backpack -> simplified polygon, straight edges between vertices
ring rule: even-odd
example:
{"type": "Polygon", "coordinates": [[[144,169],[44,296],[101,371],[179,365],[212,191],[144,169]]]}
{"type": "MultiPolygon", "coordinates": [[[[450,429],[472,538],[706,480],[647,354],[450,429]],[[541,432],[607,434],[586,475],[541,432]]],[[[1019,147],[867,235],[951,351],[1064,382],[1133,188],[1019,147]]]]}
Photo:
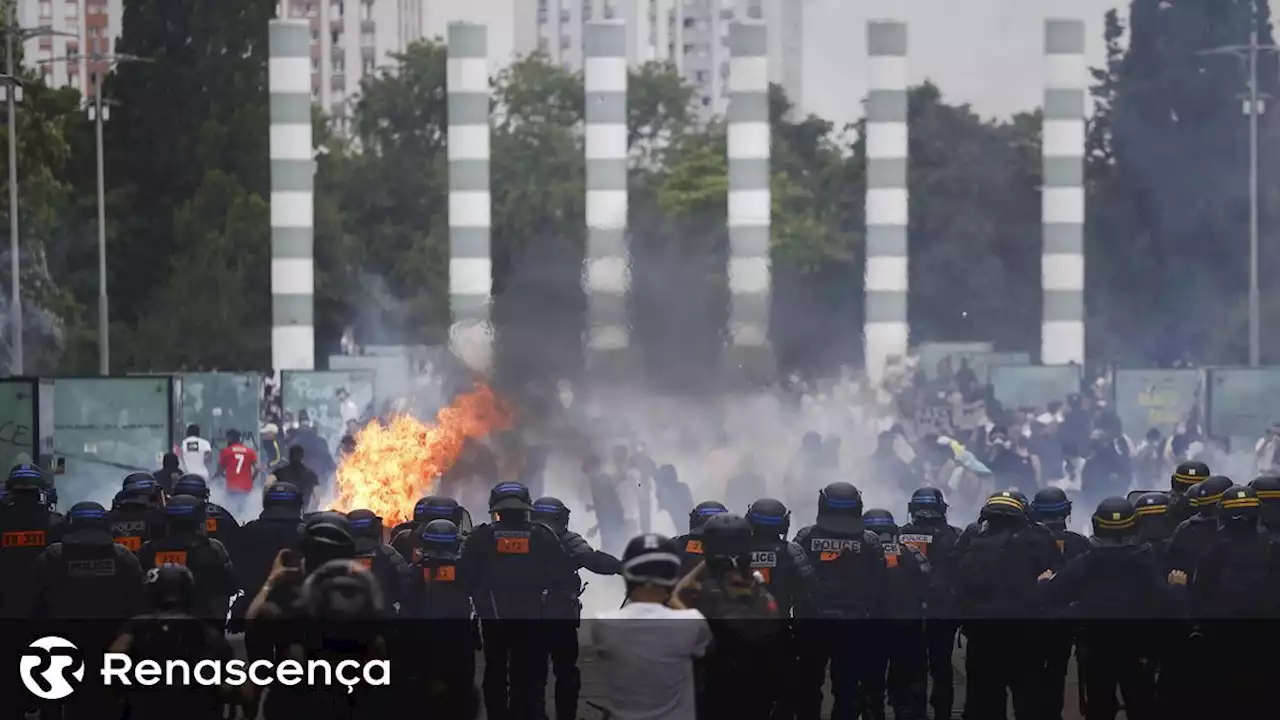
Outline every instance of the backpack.
{"type": "Polygon", "coordinates": [[[990,617],[1006,617],[1025,612],[1036,582],[1036,571],[1031,570],[1031,562],[1022,537],[1016,530],[994,531],[985,528],[971,542],[959,559],[954,579],[959,600],[967,610],[977,616],[990,617]]]}
{"type": "Polygon", "coordinates": [[[766,652],[784,636],[785,622],[781,617],[775,600],[761,584],[752,579],[748,583],[726,582],[719,579],[707,579],[702,583],[699,607],[706,618],[716,644],[718,654],[726,658],[758,656],[758,652],[766,652]]]}

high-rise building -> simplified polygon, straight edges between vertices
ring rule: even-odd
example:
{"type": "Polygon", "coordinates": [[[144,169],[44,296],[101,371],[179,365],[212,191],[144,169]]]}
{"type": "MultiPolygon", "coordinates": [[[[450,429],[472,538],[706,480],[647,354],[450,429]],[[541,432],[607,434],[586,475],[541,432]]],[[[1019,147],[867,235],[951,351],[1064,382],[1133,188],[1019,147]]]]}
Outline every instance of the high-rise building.
{"type": "Polygon", "coordinates": [[[29,67],[39,68],[47,84],[59,87],[72,85],[88,96],[92,95],[94,85],[88,62],[83,56],[94,53],[108,54],[113,51],[115,39],[120,35],[123,0],[18,0],[18,20],[22,27],[48,27],[63,33],[71,33],[75,36],[45,36],[28,39],[23,46],[24,63],[29,67]],[[72,62],[64,59],[78,56],[80,60],[72,62]]]}

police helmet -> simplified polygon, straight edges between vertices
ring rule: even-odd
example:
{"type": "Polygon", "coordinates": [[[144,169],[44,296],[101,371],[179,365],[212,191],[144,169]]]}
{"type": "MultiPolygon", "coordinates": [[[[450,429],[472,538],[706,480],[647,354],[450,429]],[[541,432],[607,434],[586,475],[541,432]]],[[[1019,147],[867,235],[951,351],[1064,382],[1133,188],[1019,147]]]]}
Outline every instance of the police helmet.
{"type": "Polygon", "coordinates": [[[143,481],[149,481],[156,482],[153,473],[135,472],[126,475],[122,481],[121,489],[127,489],[134,484],[143,481]]]}
{"type": "Polygon", "coordinates": [[[679,580],[682,566],[681,559],[674,541],[665,536],[653,533],[648,533],[636,537],[629,541],[622,556],[622,576],[629,585],[641,585],[650,584],[662,587],[674,587],[679,580]]]}
{"type": "Polygon", "coordinates": [[[415,504],[413,515],[414,522],[421,523],[426,523],[438,518],[448,519],[457,523],[457,518],[459,506],[455,499],[447,496],[430,495],[422,498],[415,504]]]}
{"type": "Polygon", "coordinates": [[[788,534],[789,528],[790,513],[785,504],[775,498],[760,498],[749,506],[746,518],[754,533],[758,535],[773,537],[784,537],[788,534]]]}
{"type": "Polygon", "coordinates": [[[1137,514],[1133,505],[1126,499],[1122,497],[1110,497],[1103,500],[1098,506],[1091,519],[1094,535],[1100,538],[1115,539],[1122,538],[1132,535],[1136,532],[1137,514]]]}
{"type": "Polygon", "coordinates": [[[1199,514],[1208,516],[1216,514],[1219,502],[1227,491],[1234,484],[1229,477],[1221,475],[1212,475],[1202,482],[1192,487],[1187,493],[1191,506],[1196,509],[1199,514]]]}
{"type": "Polygon", "coordinates": [[[908,511],[910,516],[914,518],[945,518],[948,507],[941,489],[925,486],[914,491],[908,503],[908,511]]]}
{"type": "Polygon", "coordinates": [[[1145,517],[1162,516],[1167,515],[1170,501],[1169,495],[1162,492],[1151,492],[1140,495],[1134,504],[1136,512],[1140,520],[1145,517]]]}
{"type": "Polygon", "coordinates": [[[349,559],[331,559],[315,568],[304,581],[301,593],[301,602],[309,619],[328,621],[362,620],[380,616],[384,609],[384,601],[381,589],[373,575],[360,564],[349,559]]]}
{"type": "Polygon", "coordinates": [[[490,492],[489,505],[489,511],[496,512],[506,510],[530,512],[534,509],[528,488],[523,484],[516,482],[503,482],[494,486],[490,492]]]}
{"type": "Polygon", "coordinates": [[[862,532],[865,527],[862,520],[863,502],[860,491],[853,485],[846,482],[838,481],[829,484],[820,491],[818,500],[817,525],[823,529],[846,534],[854,534],[862,532]]]}
{"type": "Polygon", "coordinates": [[[436,548],[456,551],[459,539],[459,529],[451,520],[440,518],[426,523],[420,533],[420,537],[426,545],[436,548]]]}
{"type": "Polygon", "coordinates": [[[188,529],[198,527],[203,530],[206,517],[205,504],[202,499],[188,495],[176,495],[170,498],[164,509],[166,520],[171,526],[180,529],[188,529]]]}
{"type": "Polygon", "coordinates": [[[97,502],[86,501],[77,503],[71,507],[68,513],[68,519],[70,530],[74,531],[85,530],[106,530],[110,528],[107,519],[107,511],[97,502]]]}
{"type": "Polygon", "coordinates": [[[1280,504],[1280,477],[1267,475],[1263,475],[1254,479],[1249,485],[1253,489],[1264,507],[1271,504],[1280,504]]]}
{"type": "Polygon", "coordinates": [[[129,476],[133,479],[126,482],[119,496],[122,502],[136,502],[157,505],[163,500],[163,488],[152,476],[144,474],[136,474],[129,476]]]}
{"type": "Polygon", "coordinates": [[[365,509],[357,509],[347,513],[348,528],[356,546],[356,552],[360,554],[370,552],[383,545],[383,526],[382,519],[371,510],[365,509]]]}
{"type": "Polygon", "coordinates": [[[303,501],[300,491],[294,484],[285,482],[278,482],[265,489],[263,496],[263,508],[264,514],[269,510],[285,513],[290,517],[300,518],[303,501]]]}
{"type": "Polygon", "coordinates": [[[895,519],[891,512],[886,509],[873,508],[866,510],[863,514],[863,520],[867,529],[882,537],[888,536],[892,537],[897,535],[898,529],[895,519]]]}
{"type": "Polygon", "coordinates": [[[11,493],[19,491],[37,491],[46,489],[46,483],[44,473],[38,466],[28,463],[14,465],[10,470],[5,482],[5,489],[11,493]]]}
{"type": "Polygon", "coordinates": [[[325,519],[305,524],[302,530],[299,548],[303,558],[303,571],[308,572],[332,560],[353,558],[356,553],[356,545],[348,527],[345,517],[341,517],[341,523],[325,519]]]}
{"type": "Polygon", "coordinates": [[[992,494],[985,502],[980,512],[980,517],[984,519],[997,518],[1024,518],[1026,513],[1026,504],[1020,500],[1016,491],[1004,490],[992,494]]]}
{"type": "Polygon", "coordinates": [[[721,503],[716,501],[704,501],[695,506],[689,516],[689,524],[690,532],[696,531],[703,527],[708,519],[716,515],[723,514],[728,512],[727,508],[721,503]]]}
{"type": "Polygon", "coordinates": [[[1017,488],[1008,488],[1006,491],[1014,498],[1020,502],[1025,509],[1029,509],[1030,505],[1030,502],[1027,496],[1017,488]]]}
{"type": "Polygon", "coordinates": [[[208,484],[205,478],[199,475],[188,473],[178,478],[175,482],[172,488],[171,493],[175,495],[183,494],[193,496],[205,500],[209,499],[209,489],[208,484]]]}
{"type": "Polygon", "coordinates": [[[1197,460],[1182,462],[1176,468],[1171,478],[1171,487],[1174,492],[1186,492],[1193,486],[1207,479],[1210,475],[1210,469],[1205,463],[1197,460]]]}
{"type": "Polygon", "coordinates": [[[752,537],[751,527],[747,520],[738,515],[730,513],[722,513],[708,519],[702,530],[703,545],[706,556],[718,558],[736,558],[750,553],[752,537]]]}
{"type": "Polygon", "coordinates": [[[1064,519],[1070,515],[1072,504],[1063,490],[1057,487],[1047,487],[1038,491],[1031,502],[1029,510],[1032,518],[1038,521],[1064,519]]]}
{"type": "Polygon", "coordinates": [[[1249,523],[1255,521],[1259,514],[1261,503],[1255,490],[1250,487],[1234,485],[1225,491],[1219,502],[1219,520],[1223,523],[1249,523]]]}
{"type": "Polygon", "coordinates": [[[547,496],[536,499],[533,504],[533,520],[543,522],[558,530],[565,530],[568,526],[570,512],[561,500],[552,496],[547,496]]]}
{"type": "Polygon", "coordinates": [[[145,579],[146,590],[150,606],[157,611],[187,611],[191,609],[195,591],[195,580],[191,571],[186,566],[170,563],[148,570],[145,579]]]}

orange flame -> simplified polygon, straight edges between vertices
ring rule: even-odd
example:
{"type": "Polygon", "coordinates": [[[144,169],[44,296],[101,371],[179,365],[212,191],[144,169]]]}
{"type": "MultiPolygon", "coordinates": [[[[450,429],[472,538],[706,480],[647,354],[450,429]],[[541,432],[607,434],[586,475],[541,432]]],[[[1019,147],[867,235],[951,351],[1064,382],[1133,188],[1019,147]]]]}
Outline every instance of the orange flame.
{"type": "Polygon", "coordinates": [[[441,476],[452,467],[462,452],[468,439],[480,439],[494,431],[508,429],[511,424],[511,415],[488,386],[479,384],[473,391],[457,396],[453,402],[439,411],[434,425],[406,415],[397,415],[387,424],[372,422],[357,434],[355,451],[341,461],[336,474],[338,497],[332,510],[370,509],[381,517],[386,528],[412,518],[413,505],[423,496],[433,492],[441,476]]]}

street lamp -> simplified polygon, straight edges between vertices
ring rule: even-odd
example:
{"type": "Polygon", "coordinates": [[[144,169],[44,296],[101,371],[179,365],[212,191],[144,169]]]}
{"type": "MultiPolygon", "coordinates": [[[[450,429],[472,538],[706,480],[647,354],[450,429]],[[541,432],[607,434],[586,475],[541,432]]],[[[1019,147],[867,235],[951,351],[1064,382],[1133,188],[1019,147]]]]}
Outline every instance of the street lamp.
{"type": "Polygon", "coordinates": [[[11,290],[10,305],[11,356],[10,374],[16,376],[24,373],[24,354],[19,245],[19,201],[16,141],[16,105],[23,102],[22,80],[18,78],[14,56],[14,39],[21,41],[37,37],[56,36],[78,37],[72,33],[57,31],[47,27],[23,28],[17,25],[16,0],[8,0],[5,9],[5,25],[0,31],[5,35],[6,57],[5,73],[0,74],[0,96],[7,106],[10,219],[10,256],[11,290]]]}
{"type": "Polygon", "coordinates": [[[1259,118],[1265,111],[1266,96],[1260,92],[1258,84],[1258,61],[1260,52],[1280,52],[1280,47],[1273,45],[1258,45],[1257,14],[1255,9],[1249,44],[1224,46],[1201,51],[1198,55],[1232,55],[1244,61],[1249,68],[1248,92],[1243,96],[1245,113],[1249,115],[1250,168],[1249,175],[1250,214],[1249,221],[1249,248],[1250,254],[1249,275],[1249,367],[1260,367],[1260,302],[1259,279],[1259,118]]]}
{"type": "Polygon", "coordinates": [[[107,54],[94,52],[86,54],[75,54],[60,58],[51,59],[45,62],[79,62],[84,59],[92,69],[94,84],[94,98],[86,104],[89,119],[95,123],[97,167],[98,239],[99,294],[98,299],[99,367],[100,376],[110,375],[109,348],[109,322],[106,259],[105,192],[103,124],[108,118],[109,103],[103,100],[102,84],[104,71],[117,65],[134,62],[155,62],[151,59],[128,54],[107,54]]]}

